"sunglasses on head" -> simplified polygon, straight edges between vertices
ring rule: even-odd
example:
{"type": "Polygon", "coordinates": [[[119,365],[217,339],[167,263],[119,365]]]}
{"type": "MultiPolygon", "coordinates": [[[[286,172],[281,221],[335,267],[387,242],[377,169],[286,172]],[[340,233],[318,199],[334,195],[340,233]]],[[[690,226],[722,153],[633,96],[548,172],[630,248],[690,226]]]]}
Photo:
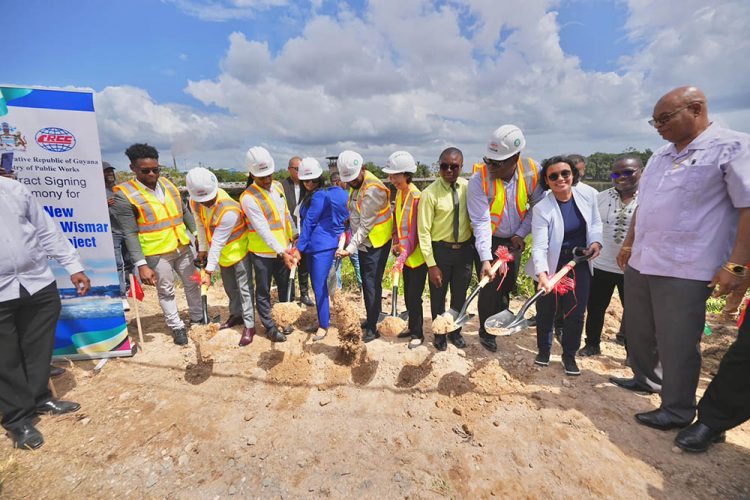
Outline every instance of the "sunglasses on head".
{"type": "Polygon", "coordinates": [[[552,181],[556,181],[560,176],[564,179],[571,177],[573,171],[569,170],[561,170],[563,171],[552,173],[553,174],[548,174],[548,179],[552,181]]]}
{"type": "Polygon", "coordinates": [[[441,163],[440,165],[440,169],[442,170],[446,170],[450,169],[453,170],[457,170],[461,168],[460,164],[441,163]]]}
{"type": "Polygon", "coordinates": [[[155,173],[159,173],[160,171],[160,167],[155,167],[151,168],[140,168],[140,173],[144,174],[155,173]]]}
{"type": "Polygon", "coordinates": [[[610,176],[612,180],[615,180],[621,177],[631,177],[638,171],[634,170],[629,170],[624,170],[620,172],[611,172],[610,176]]]}

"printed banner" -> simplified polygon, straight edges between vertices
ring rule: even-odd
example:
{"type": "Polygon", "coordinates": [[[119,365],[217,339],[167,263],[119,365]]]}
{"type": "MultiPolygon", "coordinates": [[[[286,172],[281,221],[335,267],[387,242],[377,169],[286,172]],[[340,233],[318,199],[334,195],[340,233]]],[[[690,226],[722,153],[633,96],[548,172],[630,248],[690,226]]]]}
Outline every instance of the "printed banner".
{"type": "Polygon", "coordinates": [[[1,168],[14,173],[17,179],[28,188],[48,215],[59,224],[64,234],[79,253],[93,287],[86,297],[78,297],[66,271],[53,260],[49,261],[56,278],[63,306],[55,337],[54,356],[75,359],[87,359],[132,355],[123,309],[117,272],[102,167],[98,133],[92,92],[10,87],[0,87],[0,152],[2,156],[1,168]]]}

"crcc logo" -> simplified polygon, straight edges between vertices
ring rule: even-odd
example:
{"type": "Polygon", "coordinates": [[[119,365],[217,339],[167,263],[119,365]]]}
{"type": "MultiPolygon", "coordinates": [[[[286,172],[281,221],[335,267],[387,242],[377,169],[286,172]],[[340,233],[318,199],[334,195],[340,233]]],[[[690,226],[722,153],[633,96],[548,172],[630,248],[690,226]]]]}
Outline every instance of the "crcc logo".
{"type": "Polygon", "coordinates": [[[72,133],[64,129],[55,127],[48,127],[40,130],[36,133],[35,138],[38,145],[48,151],[57,153],[69,151],[75,147],[76,143],[76,138],[72,133]]]}

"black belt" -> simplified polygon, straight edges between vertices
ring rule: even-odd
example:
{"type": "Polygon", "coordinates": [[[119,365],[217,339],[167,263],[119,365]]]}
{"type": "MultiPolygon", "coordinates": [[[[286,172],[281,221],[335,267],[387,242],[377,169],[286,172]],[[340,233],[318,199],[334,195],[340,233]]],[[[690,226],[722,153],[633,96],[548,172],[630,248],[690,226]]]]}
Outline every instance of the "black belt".
{"type": "Polygon", "coordinates": [[[433,245],[444,248],[455,249],[460,249],[473,244],[473,237],[463,242],[455,242],[437,241],[433,241],[433,245]]]}

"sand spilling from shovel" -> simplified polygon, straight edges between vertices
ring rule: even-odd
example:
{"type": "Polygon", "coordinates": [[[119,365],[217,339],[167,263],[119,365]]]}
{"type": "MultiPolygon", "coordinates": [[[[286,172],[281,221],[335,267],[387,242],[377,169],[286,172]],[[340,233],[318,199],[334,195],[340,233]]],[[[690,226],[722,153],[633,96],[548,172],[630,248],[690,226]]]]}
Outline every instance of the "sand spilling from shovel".
{"type": "Polygon", "coordinates": [[[300,306],[293,302],[276,303],[272,308],[271,314],[273,320],[279,327],[284,328],[293,324],[298,320],[304,311],[300,306]]]}
{"type": "Polygon", "coordinates": [[[388,337],[394,337],[404,331],[407,325],[405,321],[399,317],[391,316],[387,316],[379,323],[378,328],[378,332],[382,335],[388,337]]]}
{"type": "Polygon", "coordinates": [[[207,325],[194,325],[189,331],[189,336],[194,343],[198,354],[198,363],[204,363],[210,361],[213,357],[213,350],[209,343],[210,340],[218,333],[220,326],[218,323],[211,323],[207,325]]]}
{"type": "Polygon", "coordinates": [[[447,312],[440,315],[433,320],[432,325],[432,329],[433,333],[438,334],[446,334],[451,332],[457,329],[452,316],[450,313],[447,312]]]}
{"type": "Polygon", "coordinates": [[[333,315],[336,327],[338,331],[338,338],[345,357],[348,360],[354,361],[362,345],[360,341],[362,332],[361,331],[359,316],[352,303],[348,301],[341,291],[337,290],[334,295],[333,302],[333,315]]]}

